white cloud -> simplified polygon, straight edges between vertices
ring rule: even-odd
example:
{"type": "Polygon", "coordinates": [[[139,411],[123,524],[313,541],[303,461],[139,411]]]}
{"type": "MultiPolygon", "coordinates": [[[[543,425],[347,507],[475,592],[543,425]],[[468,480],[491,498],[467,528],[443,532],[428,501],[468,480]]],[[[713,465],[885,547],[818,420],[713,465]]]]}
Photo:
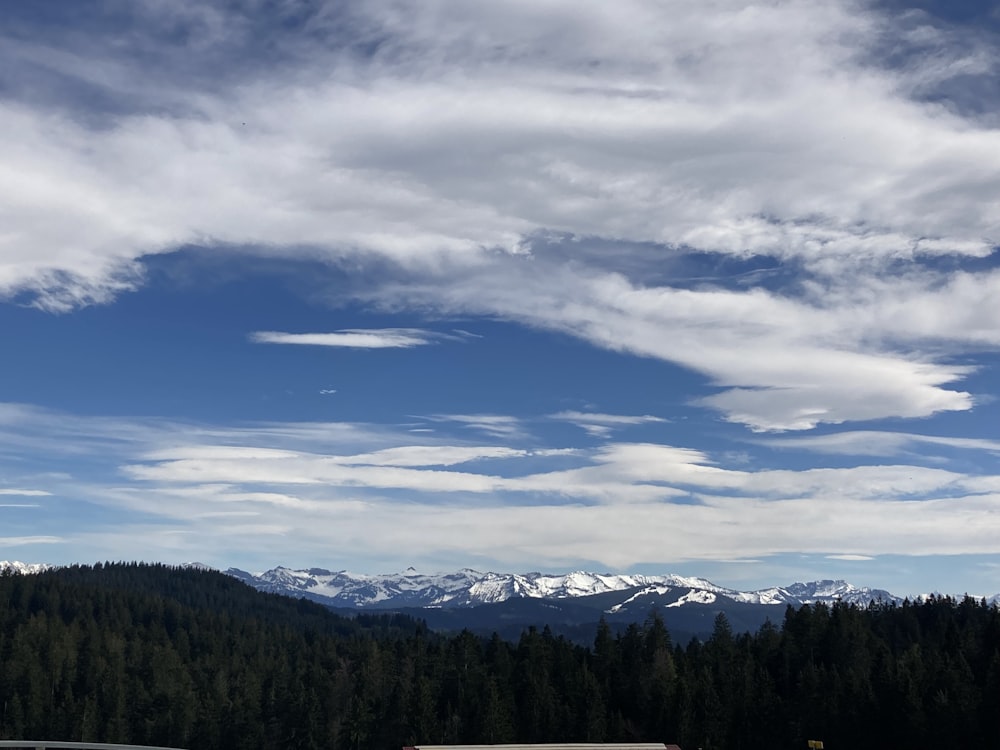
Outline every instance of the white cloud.
{"type": "Polygon", "coordinates": [[[821,453],[866,456],[893,456],[905,453],[907,449],[922,446],[940,446],[968,451],[981,451],[1000,454],[1000,440],[927,435],[914,433],[881,431],[863,431],[858,430],[833,433],[826,435],[813,435],[760,439],[755,442],[776,447],[804,449],[821,453]]]}
{"type": "Polygon", "coordinates": [[[0,488],[0,496],[32,496],[36,497],[45,496],[49,496],[52,494],[46,491],[33,489],[0,488]]]}
{"type": "Polygon", "coordinates": [[[550,415],[550,418],[569,422],[581,428],[592,436],[603,438],[610,436],[615,428],[644,424],[666,422],[666,419],[649,415],[633,416],[574,411],[565,411],[550,415]]]}
{"type": "Polygon", "coordinates": [[[521,421],[515,417],[507,415],[485,414],[437,414],[425,418],[437,422],[450,422],[457,423],[470,429],[481,432],[489,436],[501,439],[516,439],[524,437],[524,431],[521,421]]]}
{"type": "MultiPolygon", "coordinates": [[[[62,461],[68,456],[100,461],[107,457],[116,460],[126,457],[139,458],[157,450],[194,445],[210,446],[209,450],[260,448],[263,452],[276,451],[313,450],[317,445],[327,449],[342,447],[358,450],[377,450],[395,442],[397,438],[394,428],[377,425],[339,422],[256,422],[231,425],[215,425],[156,418],[84,416],[22,404],[0,403],[0,445],[7,454],[25,458],[43,456],[62,461]]],[[[64,473],[61,479],[70,478],[64,473]]]]}
{"type": "Polygon", "coordinates": [[[797,470],[734,470],[717,466],[701,451],[656,444],[611,444],[588,454],[577,451],[574,455],[590,460],[575,468],[523,473],[510,464],[511,475],[419,467],[456,465],[483,458],[523,459],[540,454],[504,448],[437,446],[402,446],[365,455],[329,455],[249,448],[194,446],[149,453],[146,463],[126,465],[122,470],[132,479],[157,483],[261,487],[314,486],[492,495],[516,506],[524,504],[518,496],[547,495],[585,503],[646,503],[691,495],[704,504],[727,502],[714,494],[725,491],[758,502],[810,498],[820,501],[881,501],[981,495],[1000,492],[1000,477],[972,476],[940,469],[909,465],[862,466],[797,470]]]}
{"type": "Polygon", "coordinates": [[[683,561],[765,557],[783,553],[841,554],[846,547],[856,556],[994,554],[998,526],[995,519],[1000,495],[978,501],[955,497],[946,501],[872,501],[797,499],[762,502],[745,499],[722,498],[696,505],[667,503],[614,505],[534,504],[513,509],[492,503],[387,502],[378,500],[342,503],[333,489],[299,509],[258,505],[260,514],[254,528],[232,528],[228,519],[191,518],[207,509],[206,499],[184,500],[167,488],[132,489],[113,498],[121,506],[160,508],[160,515],[177,520],[195,544],[217,539],[212,547],[245,558],[248,546],[273,560],[288,556],[287,536],[294,536],[296,554],[325,560],[334,548],[339,558],[385,565],[386,561],[440,556],[453,561],[486,556],[496,564],[561,566],[569,561],[592,560],[613,569],[625,569],[640,562],[674,563],[683,561]]]}
{"type": "MultiPolygon", "coordinates": [[[[347,66],[332,48],[289,81],[280,66],[225,93],[198,91],[192,116],[136,113],[107,132],[90,133],[72,120],[11,103],[4,110],[19,149],[11,155],[36,178],[20,186],[21,227],[42,230],[40,206],[66,207],[67,230],[49,226],[46,259],[8,271],[19,276],[58,267],[98,281],[108,276],[107,263],[95,273],[77,262],[85,251],[113,263],[187,242],[217,242],[371,250],[420,264],[455,255],[482,263],[479,247],[517,247],[526,233],[539,229],[690,246],[721,252],[776,251],[821,263],[826,258],[961,252],[983,254],[997,217],[986,196],[995,172],[996,134],[900,95],[901,74],[864,65],[861,54],[882,41],[881,18],[847,3],[811,4],[787,1],[767,6],[725,1],[695,8],[623,2],[610,11],[596,3],[555,4],[540,13],[518,2],[490,10],[453,3],[403,8],[384,1],[365,4],[366,23],[383,32],[383,54],[347,66]],[[145,192],[159,185],[159,207],[128,198],[126,186],[145,192]],[[174,167],[143,152],[151,141],[177,160],[174,167]],[[476,44],[486,23],[495,44],[476,44]]],[[[106,60],[72,60],[64,72],[82,76],[106,60]]]]}
{"type": "MultiPolygon", "coordinates": [[[[1000,57],[994,42],[977,36],[974,44],[926,26],[918,31],[934,55],[915,56],[903,70],[878,64],[878,53],[915,30],[853,0],[652,4],[638,0],[500,4],[367,2],[317,13],[308,36],[282,38],[285,64],[203,65],[213,52],[253,46],[247,19],[179,0],[169,14],[159,3],[136,13],[137,24],[184,23],[189,30],[184,69],[167,68],[154,75],[113,47],[4,38],[11,68],[41,62],[64,78],[94,85],[125,109],[105,119],[40,92],[30,100],[0,100],[6,154],[0,170],[0,296],[28,295],[41,308],[58,311],[106,301],[142,283],[141,257],[188,247],[208,252],[316,259],[356,271],[373,287],[336,291],[385,305],[484,314],[572,334],[599,346],[665,360],[700,372],[720,390],[700,403],[756,430],[788,430],[892,416],[913,417],[973,408],[976,398],[959,384],[970,371],[954,359],[970,347],[1000,347],[1000,273],[951,270],[949,263],[989,256],[1000,234],[1000,130],[927,99],[927,93],[955,74],[989,75],[1000,57]],[[629,262],[664,268],[689,249],[725,258],[771,255],[795,282],[771,290],[672,287],[669,271],[653,279],[628,276],[629,262]],[[342,47],[345,28],[379,40],[378,50],[362,56],[342,47]],[[601,242],[608,252],[587,254],[576,247],[583,238],[601,242]],[[561,245],[562,260],[547,260],[542,237],[561,245]]],[[[263,342],[356,347],[414,346],[431,342],[424,331],[304,333],[258,332],[263,342]]]]}
{"type": "Polygon", "coordinates": [[[302,454],[292,450],[236,445],[194,445],[188,444],[156,449],[146,452],[142,455],[143,459],[151,461],[197,460],[218,461],[240,460],[245,461],[261,461],[298,458],[302,454]]]}
{"type": "MultiPolygon", "coordinates": [[[[703,373],[724,390],[701,401],[724,412],[729,420],[746,424],[756,430],[808,429],[822,422],[837,423],[893,416],[920,417],[943,411],[971,409],[974,401],[969,393],[944,387],[970,374],[970,367],[937,361],[920,351],[911,338],[908,354],[897,347],[881,350],[867,341],[880,332],[853,325],[861,314],[852,307],[828,309],[829,301],[784,298],[763,290],[744,292],[715,289],[646,288],[615,274],[606,275],[522,259],[512,259],[503,274],[495,272],[443,288],[432,282],[385,288],[372,293],[383,304],[396,299],[413,306],[433,306],[447,313],[497,313],[533,325],[542,325],[584,338],[605,348],[668,360],[703,373]]],[[[983,311],[984,319],[1000,316],[999,306],[983,311]]]]}
{"type": "Polygon", "coordinates": [[[211,461],[256,461],[321,458],[327,463],[350,466],[396,466],[400,467],[449,466],[477,460],[515,458],[529,456],[529,451],[496,446],[414,445],[407,445],[381,449],[368,453],[345,455],[323,455],[277,449],[239,446],[187,445],[153,450],[142,455],[143,459],[151,461],[204,460],[211,461]]]}
{"type": "Polygon", "coordinates": [[[57,544],[66,541],[60,537],[50,536],[15,536],[13,537],[0,537],[0,546],[24,546],[44,544],[57,544]]]}
{"type": "MultiPolygon", "coordinates": [[[[783,553],[808,553],[845,561],[884,555],[994,554],[1000,527],[1000,475],[966,473],[903,463],[775,470],[727,464],[725,454],[654,443],[611,443],[597,449],[469,445],[443,439],[417,445],[405,425],[393,431],[375,426],[288,423],[242,426],[176,424],[165,420],[111,420],[21,409],[16,411],[34,428],[34,439],[49,446],[52,459],[67,455],[59,443],[78,443],[71,457],[75,476],[50,476],[44,485],[66,514],[72,532],[50,519],[32,535],[11,535],[14,545],[65,542],[76,557],[102,559],[107,549],[144,559],[191,559],[194,551],[212,549],[221,565],[252,558],[266,564],[287,560],[289,553],[316,561],[328,559],[331,551],[360,565],[421,560],[463,561],[487,557],[493,564],[557,566],[589,561],[620,570],[638,564],[765,558],[783,553]],[[113,525],[101,521],[107,515],[82,513],[90,504],[115,508],[113,525]]],[[[462,432],[465,422],[439,424],[462,432]]]]}
{"type": "MultiPolygon", "coordinates": [[[[346,329],[330,333],[291,333],[268,331],[253,332],[249,338],[256,343],[378,349],[387,348],[409,348],[432,343],[442,336],[433,332],[416,329],[394,328],[390,329],[346,329]]],[[[321,391],[321,393],[332,393],[336,391],[321,391]]]]}
{"type": "Polygon", "coordinates": [[[503,447],[485,446],[458,446],[437,445],[433,446],[403,446],[381,450],[373,453],[342,457],[337,460],[347,464],[411,466],[449,466],[477,460],[515,458],[527,456],[527,451],[503,447]]]}

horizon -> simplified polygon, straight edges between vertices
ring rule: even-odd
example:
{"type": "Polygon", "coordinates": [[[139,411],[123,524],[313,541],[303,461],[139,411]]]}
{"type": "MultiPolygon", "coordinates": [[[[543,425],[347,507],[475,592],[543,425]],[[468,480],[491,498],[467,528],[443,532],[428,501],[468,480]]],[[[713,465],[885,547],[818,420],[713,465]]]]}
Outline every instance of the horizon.
{"type": "Polygon", "coordinates": [[[66,564],[109,557],[242,568],[590,570],[699,576],[737,591],[827,578],[890,591],[1000,591],[1000,9],[928,0],[722,1],[705,6],[632,0],[473,5],[445,0],[413,8],[396,0],[208,3],[41,2],[0,9],[0,115],[8,143],[0,168],[0,315],[5,365],[0,370],[0,557],[66,564]]]}
{"type": "Polygon", "coordinates": [[[86,567],[101,564],[113,564],[164,565],[175,568],[192,568],[212,571],[229,575],[231,571],[248,574],[256,578],[277,570],[305,573],[313,571],[334,575],[345,575],[350,578],[371,579],[406,577],[432,578],[462,572],[468,572],[486,576],[493,575],[530,576],[561,578],[579,574],[607,577],[645,576],[652,577],[671,577],[710,584],[729,591],[754,593],[801,584],[819,584],[823,583],[846,584],[858,590],[881,591],[901,599],[918,600],[931,596],[945,596],[958,599],[968,596],[977,600],[984,599],[989,600],[1000,599],[1000,593],[931,590],[925,591],[898,592],[873,584],[858,585],[854,582],[840,578],[786,581],[752,588],[739,588],[721,584],[717,581],[695,575],[681,575],[668,570],[655,573],[628,573],[579,569],[559,571],[551,570],[513,571],[509,570],[464,568],[445,570],[423,571],[410,566],[400,571],[375,573],[344,569],[332,570],[315,566],[304,568],[294,568],[279,564],[264,569],[246,570],[232,566],[222,568],[195,561],[179,563],[165,563],[153,560],[110,560],[91,562],[79,562],[56,565],[44,562],[28,562],[17,560],[0,560],[0,568],[17,566],[58,568],[78,565],[86,567]]]}

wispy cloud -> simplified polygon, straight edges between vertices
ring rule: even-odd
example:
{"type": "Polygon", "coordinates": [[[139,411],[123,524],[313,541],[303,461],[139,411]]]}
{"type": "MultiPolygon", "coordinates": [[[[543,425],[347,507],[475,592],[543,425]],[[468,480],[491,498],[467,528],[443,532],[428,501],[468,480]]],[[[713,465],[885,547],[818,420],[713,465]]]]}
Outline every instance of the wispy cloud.
{"type": "MultiPolygon", "coordinates": [[[[971,409],[974,402],[973,394],[948,387],[974,372],[968,365],[936,360],[918,351],[931,332],[897,331],[898,345],[880,350],[868,341],[890,336],[882,327],[862,322],[862,312],[876,304],[820,287],[815,298],[786,297],[762,290],[696,289],[650,288],[617,275],[598,275],[562,265],[546,265],[542,258],[529,265],[515,259],[500,273],[444,288],[433,283],[384,288],[372,293],[378,301],[401,296],[412,306],[432,306],[447,314],[501,312],[505,317],[574,334],[609,349],[671,361],[707,375],[720,392],[700,400],[700,404],[719,410],[731,421],[745,424],[758,431],[805,430],[820,424],[876,419],[888,416],[921,417],[939,412],[971,409]],[[568,306],[562,296],[573,297],[568,306]]],[[[910,293],[905,309],[964,307],[955,290],[939,289],[932,293],[910,293]]],[[[965,334],[958,320],[951,335],[957,346],[967,346],[966,336],[988,326],[996,305],[983,307],[965,334]]],[[[1000,291],[999,273],[991,282],[1000,291]]]]}
{"type": "Polygon", "coordinates": [[[51,536],[17,536],[13,537],[0,537],[0,546],[8,546],[12,547],[19,546],[58,544],[66,540],[59,537],[51,536]]]}
{"type": "Polygon", "coordinates": [[[492,437],[508,439],[522,438],[525,434],[522,421],[510,415],[482,414],[439,414],[425,417],[427,419],[436,422],[448,422],[457,423],[465,427],[482,433],[492,437]]]}
{"type": "Polygon", "coordinates": [[[725,453],[657,443],[611,443],[595,448],[468,444],[454,439],[473,424],[510,426],[511,418],[500,415],[453,415],[438,422],[441,437],[414,436],[405,425],[395,430],[360,424],[271,423],[252,426],[174,424],[167,420],[109,420],[38,411],[34,435],[61,456],[60,442],[96,442],[102,450],[80,449],[73,459],[98,468],[85,478],[52,478],[46,488],[58,498],[71,486],[74,502],[113,507],[115,522],[75,519],[72,531],[10,535],[22,546],[71,538],[76,553],[116,538],[129,550],[127,535],[144,528],[142,557],[187,558],[199,548],[215,550],[221,565],[252,556],[267,563],[286,557],[290,537],[301,555],[325,560],[331,545],[360,564],[375,560],[379,566],[401,557],[464,560],[486,556],[496,565],[555,565],[584,559],[618,569],[642,563],[766,558],[787,553],[807,553],[844,561],[882,555],[991,554],[1000,531],[1000,475],[943,469],[903,462],[775,470],[729,463],[725,453]]]}
{"type": "Polygon", "coordinates": [[[669,421],[663,418],[649,415],[632,416],[573,411],[565,411],[550,415],[552,419],[569,422],[583,429],[592,436],[603,438],[610,436],[615,429],[629,426],[654,423],[663,423],[669,421]]]}
{"type": "MultiPolygon", "coordinates": [[[[448,335],[420,329],[402,328],[388,328],[386,329],[345,329],[328,333],[290,333],[270,331],[253,332],[250,336],[250,340],[256,343],[335,347],[373,349],[398,348],[409,348],[436,343],[446,339],[457,338],[448,335]]],[[[336,391],[320,391],[324,393],[331,393],[336,391]]]]}
{"type": "Polygon", "coordinates": [[[867,430],[837,432],[825,435],[804,435],[770,438],[759,438],[754,442],[775,447],[801,449],[820,453],[861,456],[894,456],[904,454],[908,449],[919,446],[939,446],[970,451],[982,451],[990,453],[1000,453],[1000,440],[929,435],[914,433],[867,430]]]}
{"type": "Polygon", "coordinates": [[[32,489],[0,488],[0,496],[50,496],[52,493],[42,490],[32,489]]]}
{"type": "Polygon", "coordinates": [[[342,463],[360,465],[411,466],[447,466],[488,459],[503,459],[524,457],[528,451],[504,447],[484,446],[458,446],[436,445],[434,446],[403,446],[381,450],[373,453],[352,455],[339,459],[342,463]]]}

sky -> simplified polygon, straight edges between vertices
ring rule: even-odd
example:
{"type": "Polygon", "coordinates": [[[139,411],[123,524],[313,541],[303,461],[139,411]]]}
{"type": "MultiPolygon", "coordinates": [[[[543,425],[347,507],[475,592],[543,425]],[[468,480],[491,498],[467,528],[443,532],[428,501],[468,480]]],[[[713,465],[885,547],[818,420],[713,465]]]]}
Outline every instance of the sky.
{"type": "Polygon", "coordinates": [[[372,573],[417,570],[675,572],[743,590],[828,577],[909,593],[1000,593],[1000,9],[989,2],[814,0],[512,0],[502,3],[383,0],[39,0],[0,7],[0,560],[59,563],[140,560],[265,570],[278,565],[372,573]]]}

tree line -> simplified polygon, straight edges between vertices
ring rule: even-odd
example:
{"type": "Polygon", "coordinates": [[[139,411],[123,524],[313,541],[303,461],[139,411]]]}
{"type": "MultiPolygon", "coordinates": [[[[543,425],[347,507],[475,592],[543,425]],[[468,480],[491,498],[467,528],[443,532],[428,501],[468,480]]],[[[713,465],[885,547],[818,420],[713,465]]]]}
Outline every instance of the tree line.
{"type": "Polygon", "coordinates": [[[823,739],[827,748],[1000,747],[1000,610],[982,601],[936,597],[926,601],[858,607],[840,604],[787,608],[780,626],[769,623],[754,633],[735,633],[720,613],[710,638],[675,644],[657,613],[616,633],[602,621],[590,646],[578,646],[544,627],[527,629],[517,642],[462,633],[436,634],[414,618],[390,614],[341,617],[312,602],[261,593],[221,573],[132,563],[69,567],[34,575],[0,575],[0,739],[32,738],[162,745],[202,749],[271,748],[394,750],[412,744],[673,741],[686,748],[750,750],[805,747],[807,739],[823,739]]]}

